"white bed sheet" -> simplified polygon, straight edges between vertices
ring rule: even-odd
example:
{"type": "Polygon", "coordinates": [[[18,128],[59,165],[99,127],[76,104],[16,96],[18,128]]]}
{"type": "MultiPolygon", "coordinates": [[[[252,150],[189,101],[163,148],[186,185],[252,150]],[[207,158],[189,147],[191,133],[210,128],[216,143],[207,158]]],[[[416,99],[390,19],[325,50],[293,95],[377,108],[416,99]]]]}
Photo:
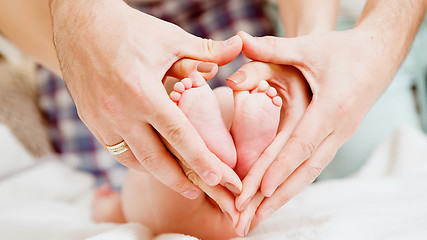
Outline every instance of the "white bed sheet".
{"type": "MultiPolygon", "coordinates": [[[[403,127],[380,146],[362,170],[352,178],[315,183],[278,211],[274,215],[251,232],[246,239],[405,239],[427,239],[427,137],[422,133],[412,129],[403,127]]],[[[90,201],[94,179],[85,173],[78,172],[56,161],[46,161],[41,164],[7,177],[0,178],[0,239],[87,239],[95,240],[116,239],[154,239],[158,240],[177,239],[194,239],[193,237],[177,234],[166,234],[154,237],[148,229],[138,224],[98,224],[91,221],[90,214],[90,201]]],[[[5,139],[5,135],[0,136],[0,146],[5,139]]],[[[19,165],[20,159],[9,159],[19,165]]]]}

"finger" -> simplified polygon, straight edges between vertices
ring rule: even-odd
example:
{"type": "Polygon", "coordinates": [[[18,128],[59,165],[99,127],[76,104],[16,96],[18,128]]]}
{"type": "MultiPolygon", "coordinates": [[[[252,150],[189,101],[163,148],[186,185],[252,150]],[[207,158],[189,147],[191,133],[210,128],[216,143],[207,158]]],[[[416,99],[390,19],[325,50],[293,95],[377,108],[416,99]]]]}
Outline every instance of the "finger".
{"type": "MultiPolygon", "coordinates": [[[[148,120],[153,126],[173,147],[182,157],[188,165],[192,169],[208,184],[212,186],[217,185],[222,179],[221,162],[214,154],[209,151],[200,136],[181,110],[170,100],[163,88],[164,95],[153,96],[153,109],[160,109],[157,111],[153,111],[150,115],[148,120]]],[[[233,182],[239,181],[241,180],[235,174],[233,182]]],[[[157,92],[162,92],[159,88],[157,92]]]]}
{"type": "MultiPolygon", "coordinates": [[[[127,151],[125,152],[114,156],[116,160],[126,167],[137,170],[143,172],[147,172],[147,170],[141,165],[132,152],[133,151],[127,151]]],[[[107,140],[104,140],[104,139],[98,131],[88,125],[87,126],[97,139],[104,147],[107,152],[106,145],[107,145],[111,146],[119,143],[124,139],[117,134],[112,133],[106,134],[105,133],[107,140]]],[[[103,129],[107,129],[109,128],[105,128],[103,129]]]]}
{"type": "Polygon", "coordinates": [[[242,183],[238,177],[236,179],[236,174],[234,170],[230,168],[226,163],[220,162],[220,167],[222,171],[222,179],[220,183],[221,185],[225,187],[235,195],[239,195],[241,192],[243,187],[242,183]]]}
{"type": "Polygon", "coordinates": [[[131,150],[129,150],[125,152],[115,156],[115,159],[123,165],[131,169],[133,169],[137,170],[141,172],[148,172],[148,170],[140,163],[131,150]]]}
{"type": "Polygon", "coordinates": [[[179,165],[166,149],[157,135],[151,127],[147,124],[133,124],[133,131],[124,133],[124,139],[130,148],[130,152],[129,150],[122,154],[118,155],[118,160],[122,162],[127,160],[125,154],[134,154],[139,163],[155,178],[170,188],[188,198],[193,199],[197,198],[200,194],[200,190],[190,182],[181,169],[179,165]]]}
{"type": "Polygon", "coordinates": [[[236,208],[241,212],[245,210],[255,195],[258,191],[260,187],[262,179],[267,170],[276,157],[280,152],[290,135],[291,134],[281,130],[276,137],[266,150],[265,150],[257,161],[253,165],[248,173],[242,181],[242,185],[243,185],[241,194],[236,197],[235,204],[236,208]]]}
{"type": "Polygon", "coordinates": [[[188,178],[192,182],[206,193],[209,197],[215,201],[223,212],[228,215],[228,217],[232,222],[235,227],[239,220],[239,212],[235,209],[234,204],[234,195],[225,188],[219,185],[215,186],[210,186],[200,179],[200,177],[191,169],[186,166],[181,164],[181,166],[188,178]]]}
{"type": "MultiPolygon", "coordinates": [[[[241,194],[240,193],[242,189],[242,184],[240,180],[236,178],[236,174],[233,169],[232,170],[229,166],[222,162],[221,161],[219,165],[222,170],[223,175],[222,179],[220,183],[235,195],[241,194]]],[[[178,160],[178,162],[181,167],[186,174],[189,179],[194,183],[193,178],[195,177],[193,176],[188,176],[191,174],[197,174],[187,166],[183,158],[177,151],[174,147],[172,147],[162,136],[162,140],[165,145],[178,160]]]]}
{"type": "Polygon", "coordinates": [[[266,80],[271,78],[273,74],[271,70],[271,65],[261,62],[256,61],[252,61],[245,64],[241,67],[234,73],[226,79],[227,85],[234,90],[240,91],[243,90],[251,90],[256,88],[261,80],[266,80]]]}
{"type": "Polygon", "coordinates": [[[284,147],[266,172],[261,184],[261,191],[265,196],[270,197],[278,186],[286,180],[295,169],[311,156],[322,142],[334,129],[336,118],[331,118],[332,114],[327,111],[318,111],[318,109],[328,109],[331,107],[325,107],[320,103],[313,101],[309,106],[284,147]]]}
{"type": "Polygon", "coordinates": [[[266,198],[259,207],[256,214],[262,221],[267,219],[272,214],[300,192],[308,185],[314,181],[325,167],[332,160],[338,149],[342,141],[337,135],[331,135],[320,145],[318,149],[313,155],[313,156],[296,169],[292,174],[274,193],[270,198],[266,198]]]}
{"type": "Polygon", "coordinates": [[[204,62],[187,58],[183,58],[178,61],[174,64],[172,66],[169,70],[166,75],[171,77],[175,77],[176,78],[181,79],[185,78],[189,76],[191,72],[197,71],[202,75],[205,80],[209,80],[213,78],[216,74],[218,71],[218,65],[214,63],[204,62]]]}
{"type": "Polygon", "coordinates": [[[254,197],[248,206],[244,211],[240,213],[239,221],[236,227],[236,232],[241,236],[246,236],[248,233],[252,225],[255,225],[258,220],[255,218],[255,214],[260,204],[261,204],[265,197],[263,196],[261,192],[258,192],[254,197]]]}
{"type": "MultiPolygon", "coordinates": [[[[237,223],[239,218],[239,212],[235,209],[234,204],[234,196],[227,190],[221,186],[210,186],[205,183],[195,172],[195,171],[190,168],[181,161],[182,157],[163,137],[162,140],[166,147],[178,158],[177,161],[180,166],[189,180],[194,184],[199,187],[210,197],[217,203],[223,213],[227,215],[227,216],[233,224],[234,227],[237,223]]],[[[225,163],[224,166],[229,167],[225,163]]]]}
{"type": "Polygon", "coordinates": [[[178,56],[182,58],[185,57],[203,61],[216,63],[221,66],[226,64],[230,62],[240,54],[242,47],[242,39],[237,35],[232,37],[225,41],[214,41],[210,39],[203,39],[195,36],[191,34],[185,33],[181,38],[181,42],[179,45],[178,56]]]}
{"type": "Polygon", "coordinates": [[[242,51],[247,58],[251,59],[256,60],[264,62],[271,63],[287,65],[292,65],[296,66],[302,64],[304,61],[304,57],[308,48],[304,37],[294,38],[286,38],[269,36],[261,37],[254,37],[242,31],[237,34],[243,39],[243,47],[242,51]]]}
{"type": "Polygon", "coordinates": [[[303,93],[306,92],[306,87],[298,82],[292,80],[286,87],[287,95],[284,99],[284,109],[281,114],[281,118],[279,127],[279,131],[275,139],[268,147],[251,168],[247,176],[243,180],[243,189],[241,194],[236,199],[236,207],[239,211],[243,211],[246,207],[255,193],[259,190],[261,183],[263,177],[269,167],[276,158],[285,145],[297,125],[304,114],[309,104],[307,97],[307,95],[303,93]]]}

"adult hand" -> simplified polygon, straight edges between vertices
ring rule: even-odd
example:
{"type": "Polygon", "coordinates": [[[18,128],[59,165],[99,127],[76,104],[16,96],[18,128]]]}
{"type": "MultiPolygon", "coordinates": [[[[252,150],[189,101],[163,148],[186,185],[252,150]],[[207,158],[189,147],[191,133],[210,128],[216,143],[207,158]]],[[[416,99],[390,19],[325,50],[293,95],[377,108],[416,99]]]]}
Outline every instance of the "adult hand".
{"type": "MultiPolygon", "coordinates": [[[[180,165],[188,179],[202,190],[209,197],[216,202],[222,212],[226,215],[233,227],[236,227],[239,221],[240,213],[235,206],[235,195],[227,189],[221,185],[211,186],[207,185],[195,172],[194,170],[183,164],[183,158],[163,137],[162,139],[168,150],[172,152],[176,158],[176,160],[180,165]]],[[[231,169],[225,163],[221,162],[220,166],[226,174],[232,174],[235,172],[231,169]]]]}
{"type": "MultiPolygon", "coordinates": [[[[184,164],[195,171],[210,186],[228,182],[241,190],[241,183],[236,174],[224,170],[219,159],[209,151],[200,136],[182,112],[169,98],[162,83],[166,75],[179,76],[180,69],[186,68],[185,64],[194,64],[194,61],[184,61],[172,67],[174,63],[183,58],[202,60],[222,65],[228,63],[240,53],[242,45],[241,39],[236,36],[224,42],[218,42],[198,38],[185,32],[181,28],[130,8],[122,1],[111,0],[93,1],[69,1],[51,0],[50,4],[54,31],[54,39],[63,77],[75,102],[80,117],[101,143],[111,145],[125,140],[131,150],[116,156],[117,160],[129,167],[147,171],[167,186],[189,198],[196,198],[201,191],[189,181],[178,164],[165,148],[156,132],[166,139],[183,158],[184,164]]],[[[206,72],[210,72],[206,65],[198,65],[206,72]]],[[[211,64],[210,68],[214,68],[216,64],[211,64]]]]}
{"type": "MultiPolygon", "coordinates": [[[[362,119],[376,100],[388,86],[403,59],[421,21],[425,8],[416,11],[414,20],[400,25],[393,19],[385,25],[381,18],[390,6],[385,2],[372,1],[365,9],[367,13],[363,16],[368,20],[362,20],[356,28],[346,31],[312,35],[289,39],[273,37],[254,38],[244,33],[239,33],[244,42],[243,53],[250,59],[283,65],[293,65],[302,72],[310,87],[313,95],[310,104],[287,141],[281,142],[282,146],[269,146],[275,149],[281,149],[280,153],[274,154],[266,150],[243,181],[243,191],[236,204],[238,209],[243,211],[245,202],[253,197],[259,188],[266,197],[257,210],[256,215],[263,220],[287,202],[315,179],[334,156],[337,150],[353,133],[362,119]],[[408,35],[408,39],[399,37],[403,29],[408,35]],[[374,11],[381,17],[376,18],[371,16],[375,16],[374,11]]],[[[399,2],[400,5],[411,5],[398,19],[407,17],[413,3],[399,2]]],[[[229,86],[237,90],[243,90],[238,84],[229,86]]]]}

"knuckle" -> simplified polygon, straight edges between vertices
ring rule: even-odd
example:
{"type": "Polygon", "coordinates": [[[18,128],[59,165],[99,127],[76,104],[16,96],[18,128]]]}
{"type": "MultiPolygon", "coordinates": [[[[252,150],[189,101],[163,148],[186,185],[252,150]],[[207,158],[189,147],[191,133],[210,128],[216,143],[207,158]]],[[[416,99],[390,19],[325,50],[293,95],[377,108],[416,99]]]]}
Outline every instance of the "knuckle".
{"type": "Polygon", "coordinates": [[[291,198],[289,194],[286,192],[283,192],[279,193],[279,194],[277,198],[280,204],[280,206],[281,206],[289,202],[291,198]]]}
{"type": "Polygon", "coordinates": [[[78,107],[76,104],[77,110],[77,114],[80,120],[87,126],[92,126],[90,125],[96,126],[99,121],[102,120],[101,114],[100,111],[93,111],[93,110],[92,106],[86,105],[83,104],[83,106],[79,105],[78,107]]]}
{"type": "Polygon", "coordinates": [[[138,160],[142,166],[143,166],[148,170],[150,171],[156,168],[159,164],[157,160],[159,159],[158,155],[159,154],[153,151],[144,151],[138,158],[138,160]]]}
{"type": "Polygon", "coordinates": [[[204,152],[198,152],[200,153],[196,153],[192,158],[187,160],[190,166],[190,167],[194,169],[196,167],[203,166],[205,162],[206,158],[206,153],[204,152]]]}
{"type": "Polygon", "coordinates": [[[275,49],[276,45],[277,45],[276,38],[272,36],[268,36],[264,37],[264,38],[266,45],[270,46],[271,48],[275,49]]]}
{"type": "Polygon", "coordinates": [[[267,49],[272,52],[269,52],[269,53],[265,60],[268,62],[276,62],[277,59],[276,58],[277,52],[276,54],[277,48],[277,42],[275,37],[271,36],[266,36],[265,38],[264,36],[265,45],[268,46],[267,49]]]}
{"type": "Polygon", "coordinates": [[[243,178],[248,180],[245,181],[251,180],[254,181],[252,180],[257,179],[259,178],[259,174],[256,173],[252,170],[251,170],[246,174],[247,175],[243,178]]]}
{"type": "Polygon", "coordinates": [[[279,173],[280,175],[285,176],[289,176],[294,170],[294,168],[293,168],[288,160],[288,154],[284,151],[282,151],[277,158],[272,162],[271,167],[273,164],[275,168],[272,168],[272,170],[279,173]]]}
{"type": "Polygon", "coordinates": [[[121,108],[117,101],[116,102],[112,96],[107,94],[103,94],[101,97],[100,101],[100,105],[104,112],[105,112],[112,117],[118,116],[120,113],[121,108]]]}
{"type": "Polygon", "coordinates": [[[307,169],[306,167],[307,175],[308,176],[310,181],[313,181],[320,175],[323,170],[323,168],[318,166],[309,166],[307,169]]]}
{"type": "Polygon", "coordinates": [[[176,180],[172,181],[171,185],[169,186],[172,190],[173,189],[178,192],[182,192],[186,190],[187,188],[187,182],[186,184],[185,180],[181,179],[174,179],[176,180]]]}
{"type": "Polygon", "coordinates": [[[296,136],[292,136],[290,139],[290,143],[294,144],[294,147],[295,145],[297,149],[295,150],[300,151],[300,152],[304,158],[304,160],[305,160],[313,154],[316,149],[315,145],[310,141],[304,141],[300,140],[300,138],[296,136]]]}
{"type": "Polygon", "coordinates": [[[286,179],[287,178],[295,171],[296,167],[292,165],[286,163],[282,161],[277,161],[282,165],[274,171],[278,172],[276,173],[286,179]]]}
{"type": "Polygon", "coordinates": [[[167,138],[171,145],[175,146],[178,145],[182,144],[187,134],[187,131],[185,126],[181,124],[177,123],[172,123],[167,126],[166,125],[164,132],[165,130],[165,137],[167,138]]]}
{"type": "Polygon", "coordinates": [[[185,171],[185,174],[190,181],[197,186],[198,186],[199,181],[198,180],[198,175],[193,171],[195,170],[189,169],[185,171]]]}
{"type": "MultiPolygon", "coordinates": [[[[322,158],[320,163],[325,166],[327,166],[332,160],[334,158],[337,151],[337,149],[333,150],[335,151],[331,151],[327,153],[326,153],[325,157],[323,159],[322,158]]],[[[323,168],[320,170],[323,171],[323,168]]]]}
{"type": "Polygon", "coordinates": [[[274,161],[278,154],[272,150],[267,148],[262,154],[259,159],[261,159],[265,160],[270,163],[273,161],[274,161]]]}
{"type": "Polygon", "coordinates": [[[206,52],[206,54],[210,54],[214,53],[214,41],[211,39],[202,39],[202,50],[206,52]]]}
{"type": "Polygon", "coordinates": [[[86,125],[88,125],[89,121],[88,123],[88,118],[86,114],[86,111],[82,110],[81,108],[77,107],[77,114],[81,121],[86,125]]]}
{"type": "Polygon", "coordinates": [[[247,175],[245,177],[243,181],[243,183],[245,187],[249,193],[254,194],[258,189],[261,185],[263,175],[261,175],[252,171],[249,171],[247,175]]]}

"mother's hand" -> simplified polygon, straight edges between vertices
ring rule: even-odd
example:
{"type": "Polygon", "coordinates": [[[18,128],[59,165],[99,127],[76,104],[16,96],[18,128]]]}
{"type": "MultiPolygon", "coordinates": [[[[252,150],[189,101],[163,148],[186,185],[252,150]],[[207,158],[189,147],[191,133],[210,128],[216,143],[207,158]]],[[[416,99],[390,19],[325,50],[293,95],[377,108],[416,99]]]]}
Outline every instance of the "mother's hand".
{"type": "MultiPolygon", "coordinates": [[[[209,185],[228,182],[240,189],[242,184],[236,174],[230,174],[221,167],[221,161],[209,151],[203,141],[189,121],[176,105],[169,98],[162,83],[166,75],[180,76],[179,70],[187,66],[172,65],[183,57],[216,63],[220,65],[230,62],[240,53],[242,45],[241,39],[236,36],[224,42],[218,42],[198,38],[185,32],[181,28],[130,8],[122,1],[111,0],[93,1],[65,1],[51,0],[50,4],[54,30],[54,39],[63,77],[75,102],[80,117],[101,143],[111,145],[125,140],[131,151],[127,151],[117,156],[117,160],[129,167],[147,171],[167,186],[189,198],[196,198],[201,191],[189,181],[178,164],[165,148],[156,132],[164,137],[185,160],[185,165],[192,169],[209,185]]],[[[191,60],[181,62],[195,64],[191,60]]]]}
{"type": "MultiPolygon", "coordinates": [[[[254,38],[244,33],[240,34],[244,41],[243,53],[249,58],[281,65],[293,65],[302,72],[312,91],[312,99],[307,109],[295,127],[288,136],[277,135],[283,140],[274,142],[264,153],[254,165],[247,176],[243,181],[243,190],[236,202],[236,206],[241,212],[247,206],[246,202],[256,194],[259,188],[263,195],[267,197],[257,209],[257,216],[264,219],[287,202],[315,179],[334,156],[337,150],[351,135],[374,102],[386,88],[393,75],[393,71],[387,72],[378,67],[379,55],[375,45],[370,42],[369,34],[362,34],[354,30],[343,32],[335,32],[319,35],[313,35],[291,39],[271,37],[254,38]]],[[[244,81],[240,84],[228,84],[234,89],[248,89],[244,81]]]]}

